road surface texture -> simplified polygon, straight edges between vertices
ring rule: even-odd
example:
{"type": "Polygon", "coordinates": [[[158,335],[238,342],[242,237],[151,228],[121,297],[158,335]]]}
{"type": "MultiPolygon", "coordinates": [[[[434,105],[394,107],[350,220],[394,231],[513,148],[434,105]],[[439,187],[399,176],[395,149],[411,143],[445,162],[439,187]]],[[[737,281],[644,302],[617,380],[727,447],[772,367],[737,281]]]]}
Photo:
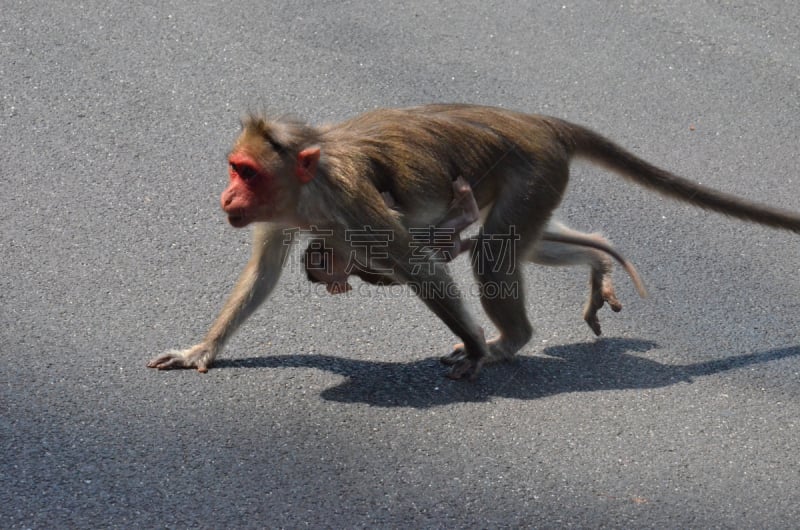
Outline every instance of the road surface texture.
{"type": "MultiPolygon", "coordinates": [[[[624,311],[601,311],[604,337],[596,340],[579,316],[587,289],[587,270],[526,267],[527,305],[537,333],[515,363],[487,368],[476,383],[448,381],[437,360],[457,339],[407,291],[363,287],[336,298],[308,285],[294,257],[275,294],[240,331],[211,372],[150,370],[146,360],[170,348],[190,346],[203,335],[248,256],[250,231],[229,228],[217,200],[227,180],[225,156],[244,110],[262,108],[295,114],[315,123],[336,121],[375,107],[446,101],[481,103],[562,117],[591,126],[659,165],[713,187],[785,208],[800,210],[800,3],[787,1],[567,2],[538,6],[489,2],[215,2],[39,2],[6,0],[0,18],[0,256],[0,528],[277,528],[473,527],[788,528],[800,521],[800,237],[747,224],[660,198],[598,168],[578,164],[559,217],[579,229],[603,232],[639,267],[651,296],[640,300],[624,274],[615,275],[624,311]]],[[[466,257],[452,267],[475,315],[480,309],[466,257]]]]}

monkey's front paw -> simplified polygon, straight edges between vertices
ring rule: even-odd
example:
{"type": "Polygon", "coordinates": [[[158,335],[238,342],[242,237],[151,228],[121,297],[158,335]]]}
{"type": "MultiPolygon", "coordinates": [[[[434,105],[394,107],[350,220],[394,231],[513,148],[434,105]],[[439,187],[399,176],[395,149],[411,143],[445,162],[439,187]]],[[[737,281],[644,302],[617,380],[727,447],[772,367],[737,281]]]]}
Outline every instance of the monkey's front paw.
{"type": "Polygon", "coordinates": [[[196,368],[199,372],[203,373],[207,372],[213,361],[216,352],[210,347],[204,344],[198,344],[186,350],[171,350],[155,358],[148,362],[147,366],[161,370],[180,368],[196,368]]]}

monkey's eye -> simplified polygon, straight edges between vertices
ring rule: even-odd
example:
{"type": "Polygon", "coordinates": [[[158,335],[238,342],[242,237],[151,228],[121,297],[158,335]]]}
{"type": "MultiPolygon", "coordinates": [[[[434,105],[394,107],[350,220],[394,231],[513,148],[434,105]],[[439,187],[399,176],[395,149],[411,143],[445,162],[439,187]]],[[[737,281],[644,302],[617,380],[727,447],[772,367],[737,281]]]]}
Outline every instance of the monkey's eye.
{"type": "Polygon", "coordinates": [[[253,167],[247,164],[237,164],[231,163],[230,165],[234,172],[238,174],[242,179],[246,181],[254,179],[258,174],[257,170],[253,167]]]}

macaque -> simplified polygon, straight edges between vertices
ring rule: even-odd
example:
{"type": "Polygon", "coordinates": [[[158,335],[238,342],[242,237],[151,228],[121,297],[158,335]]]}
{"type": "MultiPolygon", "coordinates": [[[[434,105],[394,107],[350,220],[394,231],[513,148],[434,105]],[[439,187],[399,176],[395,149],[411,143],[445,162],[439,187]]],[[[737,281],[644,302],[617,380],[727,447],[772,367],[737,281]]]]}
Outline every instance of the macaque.
{"type": "Polygon", "coordinates": [[[531,339],[534,330],[526,315],[520,263],[534,259],[564,263],[573,259],[562,243],[543,241],[542,236],[567,187],[570,160],[578,156],[596,162],[632,181],[668,197],[751,222],[800,233],[800,214],[757,204],[700,185],[651,164],[587,128],[554,118],[482,106],[437,104],[404,109],[371,111],[336,125],[314,127],[295,120],[248,116],[229,156],[229,184],[221,198],[222,207],[234,228],[255,223],[252,255],[231,294],[203,340],[189,349],[169,352],[148,362],[154,368],[192,367],[205,372],[232,334],[267,297],[276,285],[294,233],[286,228],[333,234],[326,239],[335,254],[352,256],[372,270],[407,285],[463,342],[441,360],[450,366],[448,377],[474,379],[484,364],[509,360],[531,339]],[[434,226],[444,218],[455,176],[462,176],[469,184],[479,208],[486,213],[470,251],[473,267],[482,294],[480,303],[499,333],[489,341],[465,306],[445,262],[424,253],[416,257],[409,250],[414,230],[434,226]],[[390,193],[402,215],[384,202],[383,192],[390,193]],[[362,236],[356,241],[347,235],[357,229],[362,236]],[[537,256],[538,244],[549,245],[537,256]]]}

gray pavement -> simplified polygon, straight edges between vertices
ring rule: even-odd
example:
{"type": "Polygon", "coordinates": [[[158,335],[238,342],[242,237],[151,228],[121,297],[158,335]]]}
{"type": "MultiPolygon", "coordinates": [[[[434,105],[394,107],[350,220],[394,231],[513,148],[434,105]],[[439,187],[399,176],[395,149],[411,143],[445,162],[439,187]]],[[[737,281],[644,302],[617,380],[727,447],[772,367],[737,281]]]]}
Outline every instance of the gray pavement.
{"type": "MultiPolygon", "coordinates": [[[[560,216],[578,229],[602,231],[638,266],[651,294],[641,301],[625,276],[616,272],[623,313],[601,312],[605,338],[595,339],[579,317],[586,290],[586,270],[526,269],[528,305],[537,333],[515,364],[487,368],[475,384],[448,381],[437,359],[456,339],[406,292],[359,287],[348,296],[331,297],[310,288],[296,267],[286,273],[275,295],[243,328],[211,372],[146,370],[147,359],[169,348],[189,346],[204,333],[247,257],[250,232],[228,228],[217,201],[226,180],[225,154],[247,107],[291,112],[316,123],[338,120],[370,108],[438,101],[474,102],[554,115],[589,125],[656,163],[716,188],[789,209],[800,210],[800,8],[796,2],[576,2],[531,7],[489,2],[88,2],[79,3],[4,1],[0,18],[0,528],[540,527],[791,528],[800,519],[800,334],[800,238],[725,218],[657,197],[597,168],[577,165],[560,216]]],[[[465,259],[453,266],[465,292],[473,283],[465,259]]]]}

